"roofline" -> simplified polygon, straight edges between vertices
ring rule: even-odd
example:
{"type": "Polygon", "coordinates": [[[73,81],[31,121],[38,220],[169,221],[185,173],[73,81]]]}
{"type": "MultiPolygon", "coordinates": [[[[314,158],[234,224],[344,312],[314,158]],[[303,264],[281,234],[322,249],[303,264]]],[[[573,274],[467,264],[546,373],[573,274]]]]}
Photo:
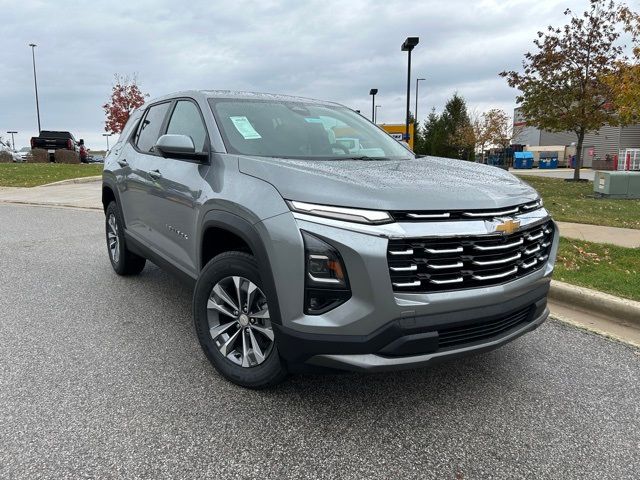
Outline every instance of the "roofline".
{"type": "Polygon", "coordinates": [[[334,102],[307,97],[260,92],[225,90],[183,90],[148,99],[144,104],[145,108],[149,104],[156,103],[165,100],[169,100],[183,96],[186,97],[198,98],[203,100],[211,98],[229,98],[250,99],[252,98],[266,100],[277,100],[292,101],[311,104],[317,104],[339,106],[343,107],[344,105],[334,102]]]}

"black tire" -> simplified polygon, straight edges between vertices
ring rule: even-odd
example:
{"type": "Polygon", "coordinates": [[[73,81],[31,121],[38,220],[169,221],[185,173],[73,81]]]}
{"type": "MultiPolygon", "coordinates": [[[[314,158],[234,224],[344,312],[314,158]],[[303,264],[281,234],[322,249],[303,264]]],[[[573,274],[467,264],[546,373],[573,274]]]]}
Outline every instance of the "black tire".
{"type": "Polygon", "coordinates": [[[114,271],[118,274],[123,276],[127,276],[139,274],[145,267],[146,259],[131,252],[127,249],[124,233],[124,223],[119,209],[115,201],[111,201],[107,207],[105,217],[105,232],[107,243],[107,249],[110,261],[114,271]],[[110,240],[110,237],[114,232],[110,225],[110,221],[113,217],[116,226],[115,231],[118,243],[118,248],[114,251],[111,247],[111,242],[113,242],[113,235],[110,240]]]}
{"type": "Polygon", "coordinates": [[[237,365],[224,356],[216,346],[210,332],[209,314],[207,306],[212,290],[216,284],[229,277],[238,276],[248,280],[262,290],[262,284],[256,260],[252,255],[241,252],[232,251],[223,253],[215,257],[203,268],[198,279],[193,296],[193,310],[195,329],[201,346],[206,356],[218,372],[231,382],[246,388],[259,389],[271,387],[283,381],[287,375],[287,370],[277,351],[277,339],[274,339],[270,352],[263,363],[248,367],[237,365]]]}

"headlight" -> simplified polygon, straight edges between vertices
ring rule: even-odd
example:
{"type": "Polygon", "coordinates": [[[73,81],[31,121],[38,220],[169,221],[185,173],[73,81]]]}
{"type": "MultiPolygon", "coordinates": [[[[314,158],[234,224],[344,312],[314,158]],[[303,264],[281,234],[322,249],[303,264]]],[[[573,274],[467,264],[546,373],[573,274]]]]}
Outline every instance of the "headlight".
{"type": "Polygon", "coordinates": [[[324,313],[340,305],[349,299],[351,295],[346,269],[343,261],[338,251],[329,244],[307,232],[302,231],[305,249],[305,313],[315,315],[324,313]]]}
{"type": "Polygon", "coordinates": [[[330,206],[320,205],[297,201],[287,201],[288,204],[292,211],[334,219],[360,223],[373,224],[380,224],[392,222],[393,219],[388,212],[377,210],[368,210],[352,208],[330,206]]]}

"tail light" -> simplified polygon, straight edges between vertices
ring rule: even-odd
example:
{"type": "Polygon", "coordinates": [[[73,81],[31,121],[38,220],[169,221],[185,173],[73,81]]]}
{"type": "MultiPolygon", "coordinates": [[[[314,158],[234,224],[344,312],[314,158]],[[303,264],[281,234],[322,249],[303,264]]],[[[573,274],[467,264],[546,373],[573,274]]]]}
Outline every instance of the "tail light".
{"type": "Polygon", "coordinates": [[[32,137],[30,140],[31,149],[34,149],[35,147],[35,139],[32,137]]]}
{"type": "Polygon", "coordinates": [[[67,142],[67,149],[72,150],[73,148],[72,140],[70,139],[68,139],[67,142]]]}

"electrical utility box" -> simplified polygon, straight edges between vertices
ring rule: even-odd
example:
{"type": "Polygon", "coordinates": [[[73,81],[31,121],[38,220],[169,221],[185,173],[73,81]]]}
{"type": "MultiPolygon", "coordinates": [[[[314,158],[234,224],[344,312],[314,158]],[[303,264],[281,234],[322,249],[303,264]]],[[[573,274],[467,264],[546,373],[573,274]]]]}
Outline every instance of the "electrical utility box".
{"type": "Polygon", "coordinates": [[[610,171],[596,171],[594,178],[594,191],[597,195],[608,198],[633,199],[640,199],[640,172],[610,171]]]}

